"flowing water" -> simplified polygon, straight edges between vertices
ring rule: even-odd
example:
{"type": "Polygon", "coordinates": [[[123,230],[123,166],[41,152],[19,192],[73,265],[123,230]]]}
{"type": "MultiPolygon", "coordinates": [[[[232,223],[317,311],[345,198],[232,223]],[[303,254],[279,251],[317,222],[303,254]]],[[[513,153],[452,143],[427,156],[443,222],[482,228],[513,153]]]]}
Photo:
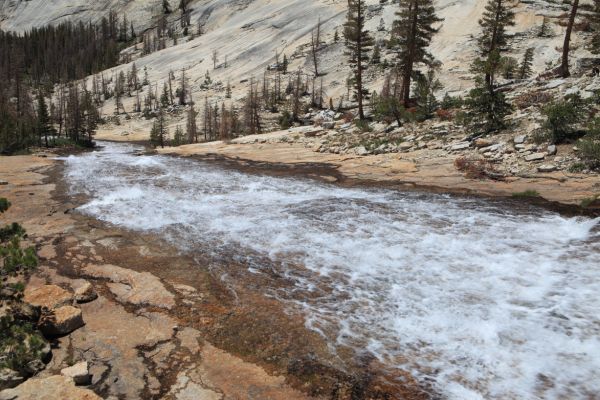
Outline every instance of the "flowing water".
{"type": "Polygon", "coordinates": [[[375,355],[384,365],[408,371],[421,381],[430,383],[440,396],[452,399],[600,399],[600,220],[569,218],[529,206],[429,194],[408,193],[390,190],[342,188],[303,179],[260,176],[230,170],[204,162],[161,156],[134,156],[135,146],[105,143],[103,150],[66,158],[66,175],[73,193],[87,195],[88,200],[79,211],[124,228],[161,235],[187,252],[202,248],[218,258],[220,252],[236,253],[254,274],[263,274],[264,259],[277,264],[293,285],[267,291],[306,316],[306,325],[328,339],[333,352],[343,347],[375,355]]]}

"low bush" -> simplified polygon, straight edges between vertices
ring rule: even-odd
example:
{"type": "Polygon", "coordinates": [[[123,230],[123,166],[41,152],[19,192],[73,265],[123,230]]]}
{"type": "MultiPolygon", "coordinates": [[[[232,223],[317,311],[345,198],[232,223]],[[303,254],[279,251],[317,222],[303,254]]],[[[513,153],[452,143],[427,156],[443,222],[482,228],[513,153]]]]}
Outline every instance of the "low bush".
{"type": "Polygon", "coordinates": [[[587,166],[591,169],[600,169],[600,140],[593,137],[586,137],[578,141],[577,146],[579,150],[579,156],[587,166]]]}
{"type": "Polygon", "coordinates": [[[512,197],[517,198],[531,198],[540,197],[540,193],[535,190],[533,190],[529,189],[531,190],[526,190],[522,192],[517,192],[512,194],[512,197]]]}
{"type": "Polygon", "coordinates": [[[547,132],[549,138],[552,143],[556,144],[575,139],[577,139],[580,135],[574,126],[580,121],[582,114],[582,105],[578,98],[571,98],[549,104],[543,110],[546,120],[543,125],[543,129],[547,132]]]}
{"type": "Polygon", "coordinates": [[[468,179],[488,179],[501,180],[503,179],[502,175],[498,172],[490,162],[484,159],[471,159],[464,156],[461,156],[454,160],[454,165],[456,169],[464,173],[468,179]]]}

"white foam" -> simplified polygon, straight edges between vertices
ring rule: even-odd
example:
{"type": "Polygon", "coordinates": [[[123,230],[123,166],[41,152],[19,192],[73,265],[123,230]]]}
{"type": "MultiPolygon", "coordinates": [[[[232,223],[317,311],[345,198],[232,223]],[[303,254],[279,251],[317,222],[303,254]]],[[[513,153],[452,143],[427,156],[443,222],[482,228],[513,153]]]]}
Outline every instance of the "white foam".
{"type": "MultiPolygon", "coordinates": [[[[600,276],[598,219],[569,218],[536,209],[512,210],[483,201],[378,190],[346,189],[297,179],[256,176],[224,170],[204,163],[161,156],[133,156],[134,146],[107,144],[105,150],[67,158],[67,173],[73,192],[89,194],[92,198],[80,210],[105,221],[130,229],[162,233],[186,250],[210,241],[217,252],[221,245],[239,249],[240,254],[262,254],[283,265],[285,275],[297,283],[294,291],[276,294],[307,313],[307,325],[326,336],[334,346],[347,346],[370,351],[386,364],[411,371],[419,379],[433,380],[435,389],[452,399],[594,398],[600,391],[600,276]],[[310,277],[293,266],[301,264],[315,273],[310,277]]],[[[260,262],[249,266],[252,273],[261,273],[260,262]]]]}

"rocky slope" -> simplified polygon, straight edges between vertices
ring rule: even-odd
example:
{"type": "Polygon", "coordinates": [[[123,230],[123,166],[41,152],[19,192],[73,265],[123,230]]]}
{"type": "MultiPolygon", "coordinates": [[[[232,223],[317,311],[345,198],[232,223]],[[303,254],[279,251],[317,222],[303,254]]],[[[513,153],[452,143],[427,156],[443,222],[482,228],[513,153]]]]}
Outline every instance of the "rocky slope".
{"type": "MultiPolygon", "coordinates": [[[[166,49],[143,56],[141,52],[141,45],[125,50],[140,71],[147,67],[150,82],[160,88],[171,70],[178,76],[183,68],[190,79],[191,95],[197,100],[205,97],[216,103],[225,102],[225,85],[231,82],[234,102],[246,95],[249,78],[263,79],[269,65],[275,62],[275,53],[286,54],[290,59],[290,71],[301,69],[310,74],[312,68],[308,53],[311,31],[321,17],[323,47],[319,54],[326,98],[331,97],[336,105],[346,93],[346,80],[350,72],[345,60],[343,41],[334,44],[333,38],[336,28],[340,34],[344,22],[346,1],[342,0],[199,0],[191,2],[193,31],[201,24],[205,34],[194,39],[180,37],[176,44],[169,40],[166,49]],[[211,75],[213,82],[208,89],[201,87],[207,70],[211,75]],[[219,50],[219,61],[213,70],[212,50],[219,50]]],[[[1,0],[0,5],[0,29],[23,31],[36,26],[68,20],[83,21],[97,21],[111,9],[131,20],[139,33],[154,27],[161,12],[161,1],[104,0],[93,2],[53,0],[1,0]]],[[[439,16],[444,19],[431,47],[432,52],[442,64],[439,74],[444,87],[439,93],[464,93],[473,83],[469,68],[475,46],[474,36],[479,32],[478,22],[486,2],[473,0],[438,0],[436,4],[439,16]]],[[[516,25],[512,30],[515,35],[513,56],[519,60],[527,47],[534,47],[534,70],[537,75],[558,62],[564,29],[561,18],[568,9],[568,5],[548,0],[515,1],[516,25]],[[537,35],[544,17],[548,17],[551,35],[542,38],[537,35]]],[[[369,0],[368,27],[379,40],[387,39],[397,6],[390,1],[369,0]]],[[[122,124],[116,128],[123,136],[147,137],[151,123],[132,114],[133,120],[121,118],[122,124]]],[[[367,76],[367,84],[371,90],[380,90],[384,74],[379,67],[372,67],[367,76]]],[[[590,55],[582,44],[583,33],[574,37],[574,65],[590,55]]],[[[106,77],[131,69],[131,64],[125,64],[104,72],[106,77]]],[[[179,32],[179,11],[174,11],[167,19],[179,32]]],[[[112,116],[115,108],[113,101],[108,101],[102,111],[107,116],[112,116]]],[[[124,99],[125,110],[131,112],[135,100],[131,97],[124,99]]],[[[173,128],[184,120],[180,113],[169,120],[173,128]]],[[[383,51],[383,58],[393,62],[393,54],[383,51]]],[[[171,0],[174,10],[178,2],[171,0]]]]}

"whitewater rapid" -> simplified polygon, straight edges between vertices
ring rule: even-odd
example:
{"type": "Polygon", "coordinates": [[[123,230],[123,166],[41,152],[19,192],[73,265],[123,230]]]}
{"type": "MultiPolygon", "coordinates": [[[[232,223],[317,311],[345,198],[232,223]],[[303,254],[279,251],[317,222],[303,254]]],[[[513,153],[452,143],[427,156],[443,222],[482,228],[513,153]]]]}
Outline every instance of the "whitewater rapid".
{"type": "MultiPolygon", "coordinates": [[[[348,189],[307,180],[251,175],[192,160],[160,156],[136,156],[134,145],[103,143],[103,150],[65,158],[65,175],[73,194],[85,194],[89,200],[78,209],[83,213],[127,229],[160,234],[186,252],[201,246],[213,252],[235,249],[239,254],[260,254],[279,264],[295,286],[291,289],[274,291],[282,300],[305,314],[307,327],[323,334],[331,343],[332,351],[344,346],[371,353],[389,366],[409,371],[419,380],[432,384],[435,391],[450,399],[599,399],[600,382],[600,220],[568,218],[529,206],[514,207],[484,200],[386,190],[348,189]],[[313,272],[309,275],[298,270],[298,264],[313,272]]],[[[261,273],[261,263],[248,258],[248,268],[254,273],[261,273]]]]}

